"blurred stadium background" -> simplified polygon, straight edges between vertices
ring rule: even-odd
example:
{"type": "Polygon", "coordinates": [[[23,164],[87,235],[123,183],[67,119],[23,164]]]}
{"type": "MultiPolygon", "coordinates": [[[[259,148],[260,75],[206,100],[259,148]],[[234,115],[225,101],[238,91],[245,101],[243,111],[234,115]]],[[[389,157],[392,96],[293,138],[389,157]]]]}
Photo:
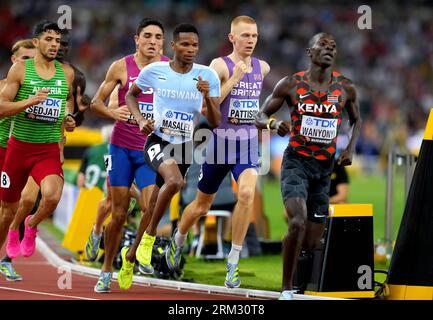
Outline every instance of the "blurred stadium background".
{"type": "MultiPolygon", "coordinates": [[[[280,78],[306,67],[307,61],[305,50],[309,39],[318,32],[324,31],[335,35],[338,47],[337,69],[353,81],[359,90],[363,126],[356,150],[357,154],[354,165],[349,169],[351,176],[350,202],[373,203],[375,207],[375,240],[383,237],[383,217],[385,209],[386,160],[388,152],[394,148],[400,152],[417,154],[420,147],[428,113],[433,104],[433,20],[433,3],[429,1],[304,1],[296,3],[275,0],[242,2],[233,0],[177,0],[107,1],[3,0],[0,5],[0,76],[5,77],[10,64],[10,47],[17,39],[30,37],[32,26],[38,21],[45,18],[55,20],[59,17],[57,10],[60,5],[66,4],[72,8],[72,24],[69,60],[85,73],[87,80],[87,94],[93,97],[109,66],[113,61],[135,50],[133,38],[138,21],[144,17],[152,16],[160,19],[165,25],[165,54],[172,56],[169,44],[173,27],[179,22],[190,22],[196,25],[200,33],[200,50],[197,63],[208,64],[215,57],[230,53],[231,46],[227,39],[231,19],[237,15],[244,14],[254,17],[258,24],[260,36],[255,55],[267,61],[272,68],[264,83],[261,99],[262,102],[280,78]],[[373,24],[371,30],[358,30],[358,7],[364,4],[372,6],[373,24]]],[[[278,178],[278,159],[271,172],[264,180],[265,196],[265,212],[270,219],[271,239],[280,240],[287,229],[284,220],[278,178]]],[[[396,179],[394,234],[395,238],[404,204],[402,172],[396,179]]],[[[271,140],[271,160],[280,158],[288,140],[273,136],[271,140]]],[[[88,109],[83,126],[95,130],[108,122],[96,117],[88,109]]],[[[279,117],[288,118],[287,109],[283,109],[279,117]]],[[[340,144],[345,146],[344,131],[341,136],[340,144]]]]}

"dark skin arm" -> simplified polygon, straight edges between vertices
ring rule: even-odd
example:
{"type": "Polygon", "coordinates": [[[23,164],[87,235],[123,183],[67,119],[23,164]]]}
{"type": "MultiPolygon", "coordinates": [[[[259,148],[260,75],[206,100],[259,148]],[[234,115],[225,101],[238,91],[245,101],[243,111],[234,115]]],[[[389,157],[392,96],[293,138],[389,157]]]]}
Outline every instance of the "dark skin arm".
{"type": "Polygon", "coordinates": [[[125,96],[125,101],[130,113],[131,113],[136,120],[139,126],[141,132],[148,135],[154,131],[154,126],[155,120],[151,119],[147,120],[143,117],[139,109],[139,106],[137,98],[142,91],[135,83],[133,83],[125,96]]]}
{"type": "Polygon", "coordinates": [[[89,96],[84,93],[86,88],[86,80],[84,74],[78,69],[75,66],[71,65],[74,71],[73,92],[75,104],[74,102],[74,109],[73,113],[78,127],[81,125],[84,118],[84,112],[90,107],[91,99],[89,96]]]}
{"type": "Polygon", "coordinates": [[[210,92],[209,82],[204,80],[199,75],[198,79],[197,88],[203,95],[206,113],[205,115],[211,127],[215,128],[219,126],[221,119],[221,113],[219,109],[220,104],[219,101],[219,97],[209,97],[209,90],[210,92]]]}
{"type": "Polygon", "coordinates": [[[350,135],[349,142],[345,150],[343,150],[337,160],[338,164],[345,166],[351,165],[352,162],[353,152],[355,148],[356,142],[359,136],[362,122],[360,115],[360,110],[358,98],[356,89],[352,82],[348,79],[343,82],[343,86],[346,92],[347,98],[345,108],[348,114],[349,120],[350,125],[352,129],[350,135]]]}
{"type": "MultiPolygon", "coordinates": [[[[292,105],[291,92],[295,86],[295,81],[289,77],[285,77],[278,82],[270,96],[268,96],[256,116],[255,124],[258,129],[267,129],[268,123],[270,116],[278,111],[282,106],[285,101],[291,106],[292,105]]],[[[284,136],[290,131],[291,127],[289,122],[285,121],[273,121],[269,129],[275,130],[280,136],[284,136]]]]}

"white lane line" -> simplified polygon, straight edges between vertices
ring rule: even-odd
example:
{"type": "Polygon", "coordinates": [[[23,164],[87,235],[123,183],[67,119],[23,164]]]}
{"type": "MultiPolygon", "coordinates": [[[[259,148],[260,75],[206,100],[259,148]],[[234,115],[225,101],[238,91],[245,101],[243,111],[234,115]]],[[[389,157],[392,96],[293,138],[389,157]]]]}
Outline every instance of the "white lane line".
{"type": "Polygon", "coordinates": [[[14,288],[4,287],[0,286],[0,290],[6,290],[22,292],[35,294],[51,296],[66,298],[84,300],[98,300],[98,299],[82,297],[75,296],[71,296],[65,295],[55,294],[44,292],[27,290],[14,288]]]}

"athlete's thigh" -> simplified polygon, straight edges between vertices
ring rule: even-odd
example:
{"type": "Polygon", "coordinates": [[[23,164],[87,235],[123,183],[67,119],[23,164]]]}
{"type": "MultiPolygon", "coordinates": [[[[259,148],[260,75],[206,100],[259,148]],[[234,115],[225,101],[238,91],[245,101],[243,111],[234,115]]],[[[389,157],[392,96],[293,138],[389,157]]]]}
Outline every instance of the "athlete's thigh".
{"type": "Polygon", "coordinates": [[[145,160],[143,152],[134,150],[130,153],[130,157],[133,163],[135,182],[140,192],[142,189],[155,184],[156,172],[148,164],[145,160]]]}
{"type": "Polygon", "coordinates": [[[133,170],[133,166],[128,155],[128,149],[114,145],[110,144],[109,148],[110,152],[110,163],[107,169],[109,177],[110,185],[114,187],[126,187],[129,189],[133,181],[134,177],[133,170]]]}
{"type": "Polygon", "coordinates": [[[281,170],[281,190],[284,203],[286,203],[289,198],[301,198],[306,201],[308,197],[309,180],[304,166],[303,162],[295,156],[287,153],[289,152],[285,152],[283,158],[281,170]]]}
{"type": "Polygon", "coordinates": [[[64,181],[63,178],[58,175],[54,174],[51,174],[46,176],[41,180],[40,185],[42,199],[45,197],[51,197],[59,200],[61,196],[63,188],[64,181]]]}
{"type": "Polygon", "coordinates": [[[197,187],[200,192],[207,194],[213,194],[217,192],[222,182],[227,174],[230,170],[233,165],[223,164],[209,164],[206,162],[202,164],[200,174],[198,178],[199,179],[197,187]]]}
{"type": "Polygon", "coordinates": [[[324,176],[319,179],[316,179],[310,182],[309,194],[307,200],[308,216],[308,220],[312,222],[321,224],[325,222],[327,216],[329,211],[329,198],[330,180],[330,176],[324,176]]]}

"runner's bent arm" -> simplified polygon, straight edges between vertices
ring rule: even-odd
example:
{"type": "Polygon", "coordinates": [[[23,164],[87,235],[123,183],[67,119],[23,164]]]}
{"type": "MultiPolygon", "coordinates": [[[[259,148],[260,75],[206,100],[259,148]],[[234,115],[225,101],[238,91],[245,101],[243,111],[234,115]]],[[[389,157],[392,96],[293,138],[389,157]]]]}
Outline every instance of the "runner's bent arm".
{"type": "Polygon", "coordinates": [[[234,68],[232,77],[228,78],[229,77],[229,73],[225,63],[223,59],[219,58],[213,60],[209,66],[211,68],[216,72],[220,80],[221,84],[221,95],[219,99],[220,104],[227,96],[233,88],[242,78],[244,74],[241,70],[240,67],[236,66],[234,68]]]}
{"type": "Polygon", "coordinates": [[[290,127],[288,123],[283,121],[279,121],[273,120],[269,117],[278,111],[281,107],[285,101],[290,101],[290,91],[293,87],[293,80],[289,77],[285,77],[278,82],[273,91],[271,95],[267,97],[264,103],[257,114],[255,124],[258,129],[270,129],[277,130],[279,135],[283,136],[290,131],[290,127]]]}
{"type": "Polygon", "coordinates": [[[154,129],[154,120],[146,120],[142,115],[140,111],[138,102],[137,97],[142,91],[134,82],[129,89],[125,97],[125,101],[128,108],[130,112],[133,116],[136,121],[139,125],[140,131],[146,134],[150,134],[154,129]]]}
{"type": "Polygon", "coordinates": [[[352,129],[350,135],[349,142],[346,148],[340,155],[337,161],[341,165],[345,166],[351,164],[352,160],[353,152],[355,149],[356,142],[360,133],[362,122],[360,114],[359,100],[358,100],[356,88],[350,80],[347,79],[342,83],[347,95],[347,98],[345,108],[348,114],[350,124],[352,129]]]}
{"type": "MultiPolygon", "coordinates": [[[[73,86],[74,78],[74,70],[68,65],[63,65],[68,84],[69,91],[66,103],[66,114],[64,120],[64,128],[65,130],[70,132],[74,130],[76,126],[76,123],[75,118],[73,115],[74,108],[75,102],[73,92],[72,90],[73,86]]],[[[63,127],[62,129],[62,135],[63,133],[63,127]]]]}
{"type": "Polygon", "coordinates": [[[98,89],[91,103],[91,110],[101,117],[110,118],[116,120],[127,121],[129,113],[125,105],[116,109],[108,109],[104,103],[104,102],[110,95],[118,83],[121,83],[118,75],[124,72],[122,65],[123,61],[121,60],[116,60],[110,67],[103,82],[98,89]]]}
{"type": "Polygon", "coordinates": [[[25,66],[24,62],[16,62],[10,69],[7,76],[6,84],[0,93],[0,118],[14,115],[19,113],[32,105],[36,105],[46,100],[48,96],[48,89],[42,89],[37,92],[34,96],[24,100],[13,102],[24,80],[25,72],[25,66]]]}

